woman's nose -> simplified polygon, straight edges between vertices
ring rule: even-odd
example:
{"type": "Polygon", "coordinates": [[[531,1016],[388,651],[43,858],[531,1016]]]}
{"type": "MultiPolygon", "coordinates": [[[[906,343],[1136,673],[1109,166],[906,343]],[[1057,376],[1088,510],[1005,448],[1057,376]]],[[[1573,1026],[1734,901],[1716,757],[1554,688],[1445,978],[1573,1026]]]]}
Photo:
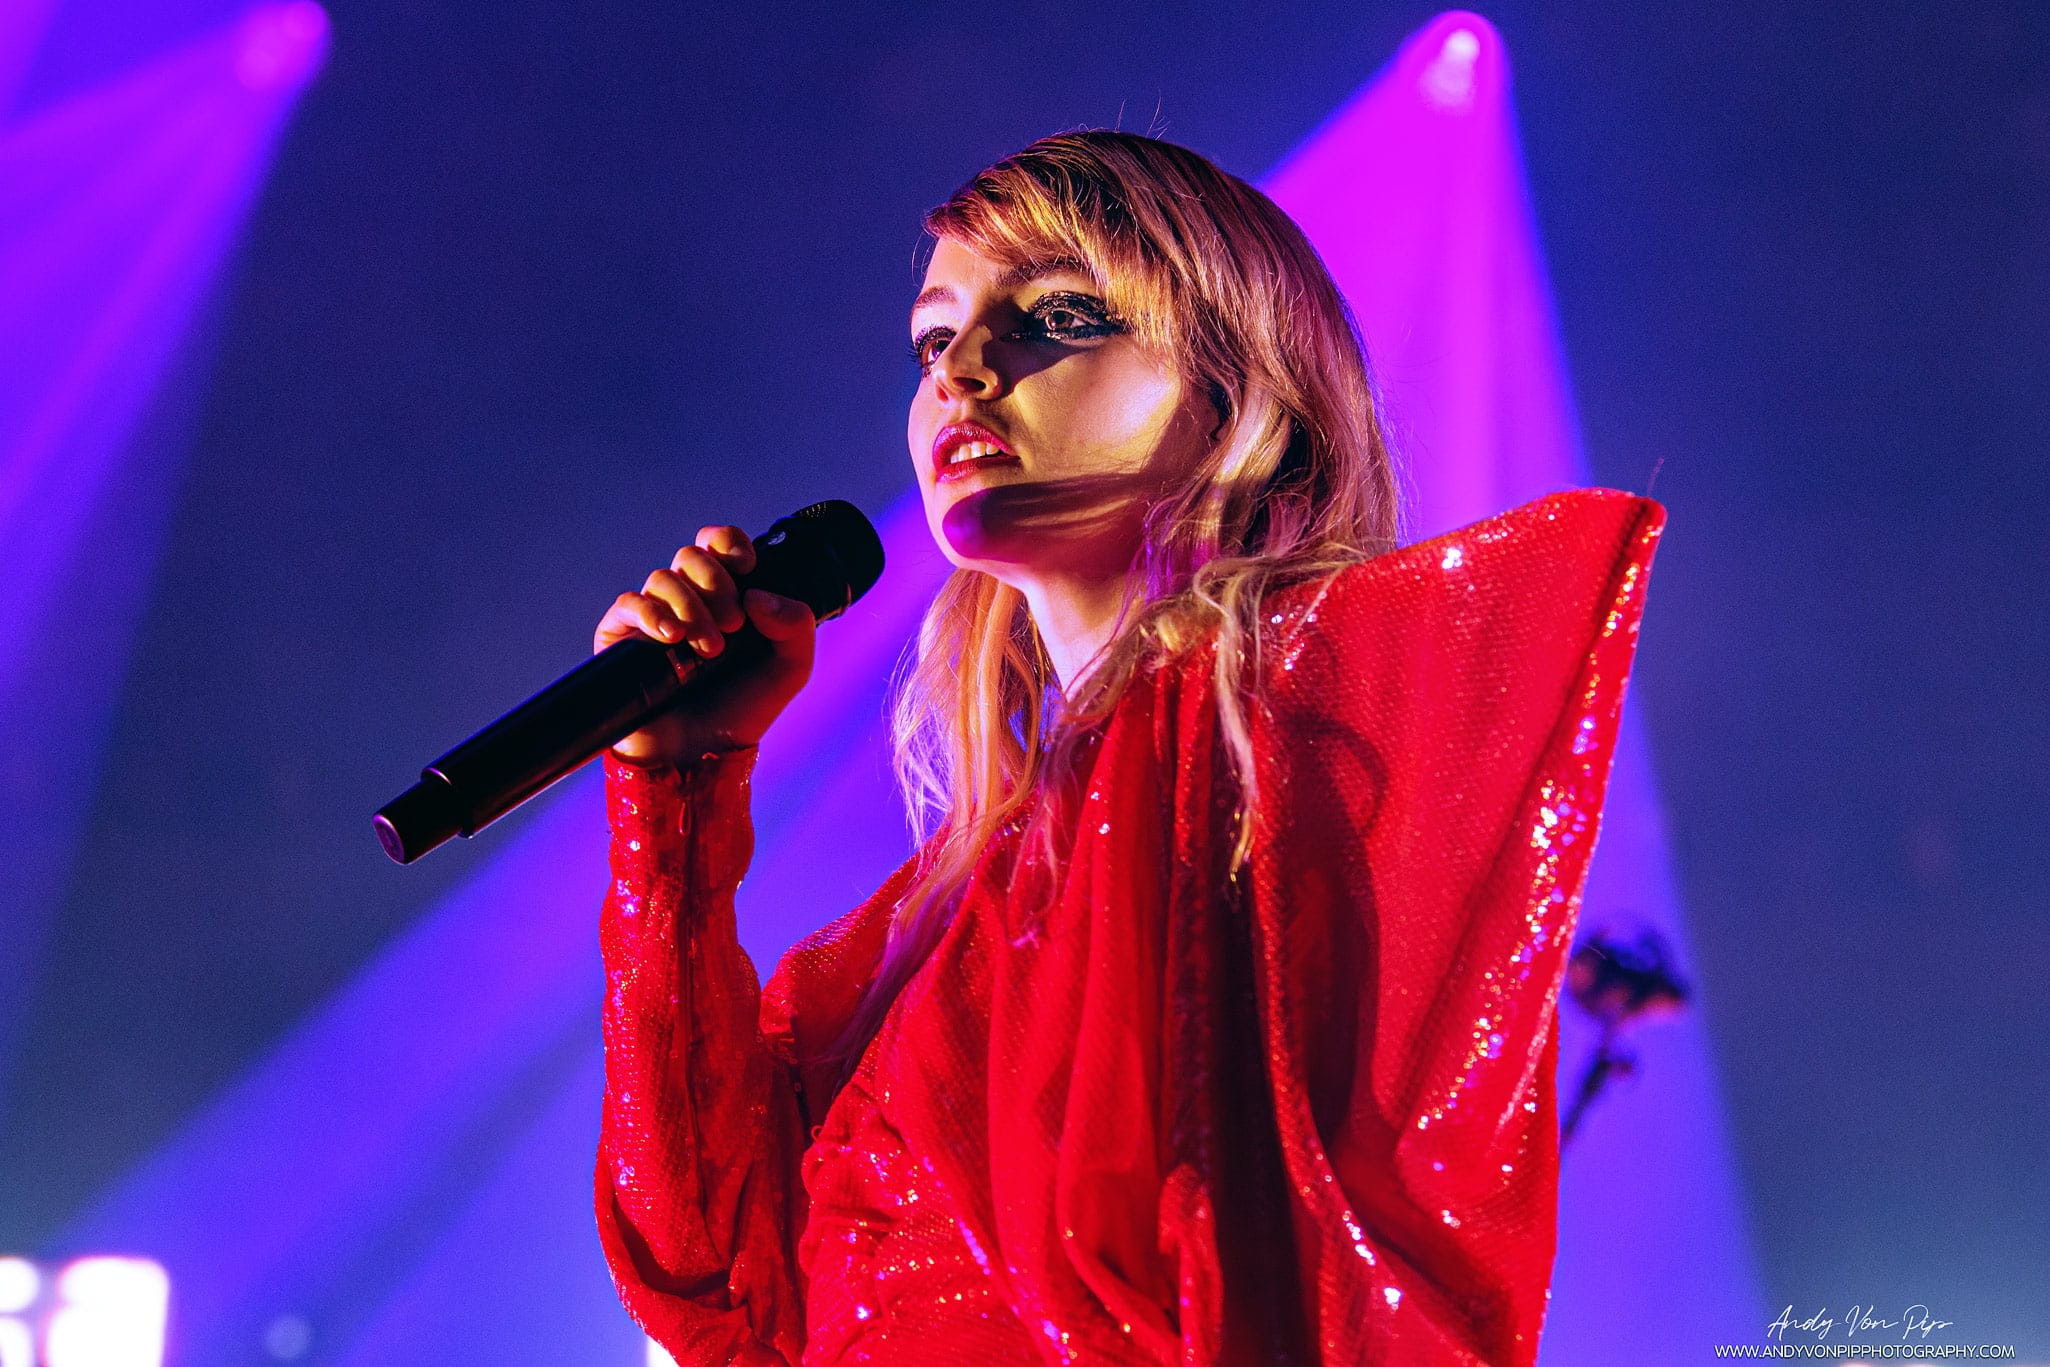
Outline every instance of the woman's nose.
{"type": "Polygon", "coordinates": [[[995,393],[999,383],[997,374],[990,368],[985,355],[985,338],[978,329],[964,332],[955,336],[935,361],[933,369],[938,397],[943,401],[951,397],[968,398],[989,398],[995,393]]]}

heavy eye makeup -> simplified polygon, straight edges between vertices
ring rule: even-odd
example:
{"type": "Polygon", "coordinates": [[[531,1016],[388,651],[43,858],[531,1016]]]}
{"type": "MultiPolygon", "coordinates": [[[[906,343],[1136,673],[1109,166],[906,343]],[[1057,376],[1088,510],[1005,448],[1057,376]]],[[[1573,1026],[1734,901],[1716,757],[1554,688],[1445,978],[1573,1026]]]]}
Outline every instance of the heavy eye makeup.
{"type": "MultiPolygon", "coordinates": [[[[1126,331],[1126,324],[1111,313],[1107,305],[1095,296],[1075,291],[1055,291],[1039,297],[1025,313],[1025,325],[1005,335],[1008,341],[1068,343],[1113,335],[1126,331]]],[[[940,325],[921,330],[910,343],[910,357],[923,374],[927,373],[954,336],[954,330],[940,325]]]]}

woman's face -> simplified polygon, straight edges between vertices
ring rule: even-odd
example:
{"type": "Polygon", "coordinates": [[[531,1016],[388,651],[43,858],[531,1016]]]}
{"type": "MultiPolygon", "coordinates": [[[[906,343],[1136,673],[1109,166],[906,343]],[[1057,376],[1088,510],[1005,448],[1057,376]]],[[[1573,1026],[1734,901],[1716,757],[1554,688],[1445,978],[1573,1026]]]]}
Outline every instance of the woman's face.
{"type": "Polygon", "coordinates": [[[1144,512],[1161,491],[1186,477],[1206,450],[1219,417],[1211,404],[1147,350],[1101,298],[1090,275],[1072,261],[1010,268],[953,241],[939,240],[910,318],[913,347],[924,374],[909,412],[908,441],[930,528],[949,560],[1015,584],[1066,576],[1108,580],[1126,573],[1138,548],[1144,512]]]}

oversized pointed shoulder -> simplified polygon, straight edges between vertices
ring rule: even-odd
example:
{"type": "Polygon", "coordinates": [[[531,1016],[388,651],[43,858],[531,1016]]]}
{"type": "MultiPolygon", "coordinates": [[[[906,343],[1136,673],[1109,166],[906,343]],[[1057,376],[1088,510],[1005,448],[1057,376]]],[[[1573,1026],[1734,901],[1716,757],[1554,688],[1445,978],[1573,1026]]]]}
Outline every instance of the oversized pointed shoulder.
{"type": "Polygon", "coordinates": [[[1274,610],[1263,624],[1282,638],[1270,655],[1273,682],[1296,670],[1302,653],[1321,640],[1364,662],[1363,650],[1400,638],[1427,638],[1440,648],[1457,643],[1476,651],[1507,633],[1529,642],[1588,643],[1605,631],[1634,630],[1642,605],[1643,586],[1667,518],[1664,507],[1650,498],[1607,488],[1585,488],[1552,493],[1496,515],[1358,563],[1323,579],[1292,586],[1273,596],[1274,610]]]}
{"type": "Polygon", "coordinates": [[[1264,690],[1247,717],[1258,795],[1246,904],[1260,978],[1261,1052],[1252,1067],[1281,1119],[1275,1135],[1295,1192],[1296,1265],[1311,1270],[1318,1317],[1358,1361],[1531,1363],[1544,1317],[1557,1208],[1556,1002],[1603,807],[1651,561],[1666,515],[1656,502],[1615,490],[1559,492],[1285,591],[1261,620],[1264,690]]]}
{"type": "Polygon", "coordinates": [[[1582,557],[1642,541],[1654,542],[1664,527],[1665,509],[1653,499],[1624,491],[1600,487],[1586,487],[1548,494],[1493,516],[1393,552],[1394,556],[1444,560],[1447,551],[1457,548],[1520,547],[1582,557]]]}
{"type": "Polygon", "coordinates": [[[1599,576],[1621,559],[1648,562],[1666,522],[1665,507],[1650,498],[1614,489],[1592,487],[1554,492],[1479,521],[1400,548],[1347,569],[1339,578],[1355,581],[1454,574],[1530,575],[1546,568],[1559,575],[1575,577],[1599,576]]]}

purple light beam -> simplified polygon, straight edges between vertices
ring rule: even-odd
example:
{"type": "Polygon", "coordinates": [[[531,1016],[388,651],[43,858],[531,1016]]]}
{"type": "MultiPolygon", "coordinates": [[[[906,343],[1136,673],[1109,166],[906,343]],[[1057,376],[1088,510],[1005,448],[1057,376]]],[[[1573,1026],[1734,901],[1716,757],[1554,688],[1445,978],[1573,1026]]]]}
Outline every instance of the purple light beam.
{"type": "Polygon", "coordinates": [[[177,479],[176,451],[131,448],[131,436],[186,341],[268,165],[275,140],[300,85],[318,63],[326,18],[309,0],[252,11],[235,25],[0,133],[0,571],[0,889],[0,941],[9,945],[9,970],[0,977],[0,1096],[56,900],[71,862],[117,685],[177,479]],[[96,668],[86,671],[47,643],[65,638],[57,616],[64,600],[94,602],[96,668]],[[284,32],[301,46],[296,67],[277,61],[284,32]],[[267,72],[249,71],[252,46],[274,54],[267,72]]]}

